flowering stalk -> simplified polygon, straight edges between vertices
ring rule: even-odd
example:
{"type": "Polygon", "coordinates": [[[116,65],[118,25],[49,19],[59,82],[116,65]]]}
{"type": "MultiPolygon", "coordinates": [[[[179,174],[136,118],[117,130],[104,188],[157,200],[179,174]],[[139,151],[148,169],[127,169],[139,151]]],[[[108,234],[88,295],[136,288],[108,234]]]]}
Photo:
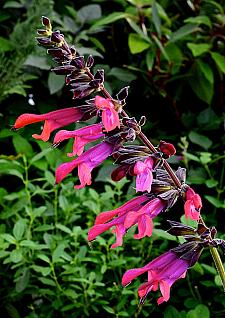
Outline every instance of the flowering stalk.
{"type": "Polygon", "coordinates": [[[83,56],[77,55],[75,48],[69,46],[60,31],[52,31],[50,20],[44,16],[42,22],[46,30],[38,30],[40,37],[36,38],[41,45],[48,48],[48,52],[57,63],[61,64],[52,70],[57,74],[66,75],[66,84],[70,86],[74,99],[82,99],[92,94],[100,91],[104,97],[96,95],[95,98],[87,100],[85,105],[60,110],[41,115],[23,114],[16,121],[13,128],[18,129],[35,122],[46,121],[41,135],[33,134],[34,138],[47,141],[54,130],[80,120],[85,121],[93,116],[98,116],[98,123],[73,131],[62,130],[57,133],[52,144],[55,146],[64,140],[70,138],[74,138],[73,152],[67,155],[71,157],[77,155],[78,157],[69,162],[61,164],[56,171],[56,183],[60,182],[77,167],[80,184],[74,187],[78,189],[91,184],[91,171],[111,155],[118,166],[112,173],[112,179],[118,181],[127,175],[136,177],[136,191],[142,194],[114,210],[103,212],[96,218],[95,224],[88,233],[88,241],[94,240],[97,236],[113,227],[113,231],[116,235],[116,242],[112,245],[112,249],[122,245],[124,235],[129,228],[137,224],[139,233],[134,235],[134,239],[141,239],[146,236],[151,236],[153,227],[153,220],[159,213],[168,211],[181,196],[184,202],[185,217],[198,221],[198,228],[195,229],[173,221],[169,233],[176,236],[183,235],[186,242],[160,256],[142,268],[129,270],[123,277],[123,286],[139,275],[148,271],[148,282],[142,285],[139,290],[142,303],[151,290],[156,290],[159,283],[162,296],[158,301],[159,304],[169,299],[170,286],[178,279],[184,277],[187,269],[195,264],[204,248],[210,248],[218,272],[225,288],[225,275],[221,260],[217,250],[219,246],[225,251],[225,241],[215,238],[216,232],[215,228],[207,228],[199,213],[202,207],[201,197],[185,183],[186,171],[183,167],[174,172],[166,159],[175,154],[176,150],[172,144],[161,141],[156,148],[141,130],[145,120],[143,116],[138,123],[135,118],[129,116],[123,108],[128,94],[128,87],[122,88],[115,100],[104,87],[104,70],[98,70],[94,75],[90,70],[94,62],[93,56],[89,56],[85,62],[83,56]],[[101,139],[100,143],[84,152],[85,144],[101,139]],[[126,145],[127,142],[132,142],[137,138],[144,145],[126,145]]]}

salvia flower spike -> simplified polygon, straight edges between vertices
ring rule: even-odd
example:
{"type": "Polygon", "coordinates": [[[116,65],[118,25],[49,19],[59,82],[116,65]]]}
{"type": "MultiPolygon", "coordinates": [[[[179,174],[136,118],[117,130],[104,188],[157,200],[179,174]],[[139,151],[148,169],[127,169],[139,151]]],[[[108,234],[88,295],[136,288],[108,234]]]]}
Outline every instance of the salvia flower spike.
{"type": "Polygon", "coordinates": [[[56,170],[56,183],[60,182],[77,167],[80,184],[74,187],[79,189],[91,184],[92,180],[91,174],[93,169],[98,166],[111,155],[117,166],[112,174],[112,179],[119,182],[124,176],[136,178],[136,191],[139,195],[113,210],[100,213],[97,217],[95,223],[88,233],[88,240],[92,241],[99,235],[111,228],[116,235],[116,242],[112,245],[112,249],[123,244],[123,238],[130,227],[137,225],[138,233],[134,235],[135,240],[151,236],[153,228],[153,219],[163,212],[168,212],[178,199],[184,202],[185,217],[198,221],[198,227],[194,228],[175,221],[169,221],[171,226],[168,232],[173,235],[184,237],[185,243],[171,249],[158,257],[143,267],[129,270],[123,275],[122,282],[124,286],[141,274],[148,273],[148,281],[140,286],[138,292],[142,304],[150,292],[157,290],[159,286],[162,295],[158,300],[158,304],[169,300],[171,287],[179,278],[184,278],[187,270],[196,263],[204,248],[209,248],[211,252],[219,274],[225,289],[225,272],[217,248],[220,247],[225,254],[225,241],[216,237],[216,231],[214,227],[208,229],[201,216],[202,201],[200,196],[190,187],[186,183],[186,171],[183,167],[174,172],[167,160],[176,153],[176,149],[171,143],[161,140],[156,148],[141,130],[147,119],[143,116],[138,120],[128,115],[124,109],[128,95],[129,86],[122,88],[114,99],[104,87],[104,70],[98,69],[94,75],[90,69],[94,64],[94,58],[90,55],[87,59],[79,54],[74,46],[70,46],[61,32],[52,30],[51,22],[49,18],[42,16],[43,29],[38,30],[37,42],[46,48],[48,53],[57,64],[52,70],[57,74],[65,75],[65,81],[73,95],[73,99],[83,99],[91,94],[95,95],[81,106],[72,107],[58,110],[44,114],[24,114],[18,117],[13,127],[16,130],[30,124],[44,122],[44,126],[40,135],[33,134],[34,138],[48,141],[52,132],[56,130],[79,121],[86,121],[91,118],[96,118],[96,123],[72,131],[62,130],[56,133],[52,144],[56,146],[66,139],[73,138],[74,142],[72,152],[67,156],[79,156],[68,162],[62,163],[56,170]],[[85,145],[94,141],[98,141],[96,145],[84,151],[85,145]],[[131,144],[137,139],[141,145],[131,144]]]}

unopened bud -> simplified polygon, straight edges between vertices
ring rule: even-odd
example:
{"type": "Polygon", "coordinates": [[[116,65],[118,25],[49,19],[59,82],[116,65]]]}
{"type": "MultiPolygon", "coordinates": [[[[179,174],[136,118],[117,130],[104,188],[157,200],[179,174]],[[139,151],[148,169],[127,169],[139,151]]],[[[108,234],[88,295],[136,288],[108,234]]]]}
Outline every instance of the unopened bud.
{"type": "Polygon", "coordinates": [[[80,56],[72,60],[71,64],[73,64],[76,68],[81,69],[83,69],[85,66],[84,56],[80,56]]]}
{"type": "Polygon", "coordinates": [[[94,79],[99,80],[102,84],[104,81],[104,69],[101,69],[97,70],[97,71],[94,76],[94,79]]]}
{"type": "Polygon", "coordinates": [[[118,100],[122,101],[126,99],[128,95],[129,86],[125,86],[127,87],[122,88],[116,96],[117,96],[118,100]]]}
{"type": "Polygon", "coordinates": [[[159,145],[159,149],[166,157],[167,158],[168,158],[176,153],[176,149],[175,148],[171,143],[167,143],[167,142],[161,140],[159,145]]]}
{"type": "Polygon", "coordinates": [[[50,39],[48,38],[44,38],[38,37],[36,38],[39,44],[45,46],[52,45],[52,43],[50,39]]]}
{"type": "Polygon", "coordinates": [[[51,29],[51,24],[50,19],[44,16],[42,16],[42,23],[44,27],[45,25],[47,29],[51,29]]]}
{"type": "Polygon", "coordinates": [[[62,33],[61,35],[59,31],[56,31],[52,33],[51,37],[51,41],[57,43],[62,43],[64,40],[64,36],[62,33]]]}
{"type": "Polygon", "coordinates": [[[92,67],[94,63],[94,59],[92,55],[89,55],[87,59],[86,65],[88,68],[92,67]]]}

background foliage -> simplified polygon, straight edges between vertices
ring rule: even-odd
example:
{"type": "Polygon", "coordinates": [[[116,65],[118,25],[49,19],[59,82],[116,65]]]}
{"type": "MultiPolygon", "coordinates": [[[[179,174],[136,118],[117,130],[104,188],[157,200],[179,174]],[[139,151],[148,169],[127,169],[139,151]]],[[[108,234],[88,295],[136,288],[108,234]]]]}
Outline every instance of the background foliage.
{"type": "Polygon", "coordinates": [[[18,115],[24,112],[44,113],[54,109],[77,105],[71,98],[71,94],[64,86],[64,78],[50,73],[52,62],[35,42],[35,33],[40,24],[40,15],[48,15],[54,22],[54,27],[65,32],[69,43],[74,43],[80,54],[94,54],[97,68],[104,67],[106,75],[106,89],[115,94],[122,86],[131,85],[127,106],[127,111],[139,118],[143,113],[149,120],[143,129],[156,145],[162,138],[177,145],[177,155],[173,160],[174,167],[183,166],[188,169],[188,182],[202,195],[204,206],[202,213],[207,225],[217,227],[220,238],[224,238],[224,150],[221,146],[224,142],[223,121],[225,57],[224,46],[225,1],[196,1],[104,0],[82,1],[19,0],[1,2],[0,71],[1,130],[0,135],[0,203],[2,210],[0,216],[0,300],[1,317],[23,318],[70,317],[164,317],[168,318],[223,317],[225,312],[225,303],[220,281],[214,268],[209,254],[204,253],[199,262],[189,271],[187,279],[179,281],[172,289],[170,303],[157,306],[153,292],[142,308],[138,306],[137,290],[138,280],[131,286],[123,289],[120,283],[123,272],[127,269],[141,266],[171,247],[175,246],[174,238],[159,229],[168,228],[165,219],[176,219],[183,214],[182,205],[176,205],[167,216],[157,218],[153,238],[136,241],[132,239],[132,230],[127,233],[124,246],[110,251],[110,246],[114,239],[111,233],[103,234],[90,247],[87,242],[87,232],[99,212],[117,207],[135,194],[130,179],[116,184],[104,177],[110,174],[110,160],[95,175],[96,183],[90,188],[74,191],[73,186],[74,175],[58,186],[54,186],[54,169],[61,162],[67,160],[65,155],[71,144],[65,144],[59,149],[51,149],[51,144],[38,142],[31,138],[34,129],[38,130],[39,126],[26,127],[19,135],[9,130],[18,115]]]}

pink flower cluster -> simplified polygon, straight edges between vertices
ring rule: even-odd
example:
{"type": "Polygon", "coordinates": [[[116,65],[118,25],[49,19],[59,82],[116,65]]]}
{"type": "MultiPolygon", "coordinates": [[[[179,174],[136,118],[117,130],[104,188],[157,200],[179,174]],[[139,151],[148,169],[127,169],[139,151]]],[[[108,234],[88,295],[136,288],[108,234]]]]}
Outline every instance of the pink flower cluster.
{"type": "MultiPolygon", "coordinates": [[[[43,129],[40,135],[33,133],[33,138],[48,141],[51,133],[55,130],[76,122],[81,121],[96,115],[102,120],[98,123],[83,127],[73,131],[65,130],[61,130],[56,133],[53,143],[55,146],[68,139],[74,139],[72,152],[67,154],[70,157],[78,156],[70,162],[62,163],[56,170],[56,183],[60,182],[77,167],[80,185],[75,185],[76,190],[91,184],[92,180],[91,174],[92,170],[115,152],[121,144],[120,135],[118,132],[122,125],[119,116],[119,107],[113,100],[106,98],[96,96],[93,104],[89,103],[86,107],[73,107],[59,110],[40,115],[32,114],[24,114],[18,117],[13,127],[14,129],[18,129],[34,123],[44,121],[43,129]],[[84,151],[86,145],[97,140],[102,140],[98,144],[84,151]]],[[[134,235],[134,239],[140,239],[146,236],[151,237],[153,229],[153,219],[160,213],[166,210],[169,205],[167,198],[159,195],[152,194],[153,180],[153,174],[157,162],[157,158],[145,152],[144,155],[137,156],[129,165],[126,161],[113,172],[114,179],[119,180],[127,174],[129,174],[136,177],[136,192],[142,192],[142,194],[132,199],[120,207],[113,210],[100,213],[96,218],[94,226],[89,230],[88,237],[88,241],[93,241],[97,236],[110,229],[113,228],[112,232],[116,234],[116,241],[112,246],[112,249],[122,245],[124,236],[129,228],[137,225],[138,233],[134,235]]],[[[178,257],[176,253],[172,251],[168,251],[148,264],[141,268],[128,270],[124,275],[121,284],[126,285],[139,275],[148,272],[148,282],[141,285],[138,292],[142,302],[151,290],[155,291],[159,285],[162,295],[158,300],[158,305],[169,299],[170,292],[170,288],[175,281],[184,276],[186,271],[189,266],[189,262],[178,257]]],[[[198,220],[200,215],[200,210],[202,205],[200,196],[193,191],[190,187],[185,193],[185,205],[184,203],[185,216],[194,220],[198,220]]],[[[159,153],[163,158],[168,158],[176,152],[175,148],[170,144],[160,140],[159,148],[159,153]]],[[[129,127],[127,136],[136,133],[129,127]]],[[[158,185],[169,186],[158,179],[158,185]]],[[[176,192],[176,190],[170,190],[170,196],[176,192]]]]}

